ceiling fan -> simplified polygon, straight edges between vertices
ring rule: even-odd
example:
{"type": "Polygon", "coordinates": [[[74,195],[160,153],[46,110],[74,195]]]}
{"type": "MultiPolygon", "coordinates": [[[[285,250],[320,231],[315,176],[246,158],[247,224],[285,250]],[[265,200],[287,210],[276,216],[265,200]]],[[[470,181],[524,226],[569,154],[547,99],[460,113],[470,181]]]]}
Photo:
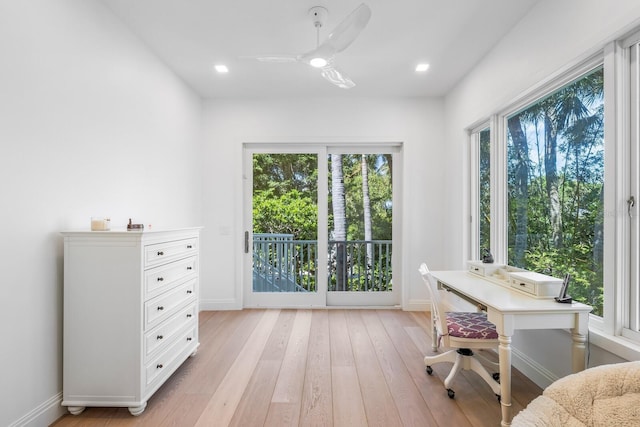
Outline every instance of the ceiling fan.
{"type": "Polygon", "coordinates": [[[326,20],[329,11],[321,6],[312,7],[308,12],[317,31],[317,44],[316,48],[308,52],[301,54],[267,55],[262,55],[251,57],[259,61],[280,63],[287,62],[301,62],[321,70],[322,77],[341,88],[348,89],[354,87],[355,83],[347,76],[335,67],[335,58],[336,54],[346,49],[357,37],[367,24],[371,16],[371,10],[366,4],[362,3],[343,20],[328,36],[324,42],[320,44],[320,30],[326,20]]]}

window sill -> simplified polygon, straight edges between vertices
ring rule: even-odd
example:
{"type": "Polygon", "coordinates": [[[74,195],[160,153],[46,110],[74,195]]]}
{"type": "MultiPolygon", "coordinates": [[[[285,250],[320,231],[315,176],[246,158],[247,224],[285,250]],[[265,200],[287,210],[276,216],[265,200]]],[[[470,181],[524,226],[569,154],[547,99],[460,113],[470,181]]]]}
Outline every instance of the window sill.
{"type": "Polygon", "coordinates": [[[618,336],[614,336],[606,333],[597,327],[589,326],[589,342],[594,345],[598,346],[604,350],[624,359],[629,361],[636,360],[640,360],[640,343],[635,342],[626,338],[618,336]]]}

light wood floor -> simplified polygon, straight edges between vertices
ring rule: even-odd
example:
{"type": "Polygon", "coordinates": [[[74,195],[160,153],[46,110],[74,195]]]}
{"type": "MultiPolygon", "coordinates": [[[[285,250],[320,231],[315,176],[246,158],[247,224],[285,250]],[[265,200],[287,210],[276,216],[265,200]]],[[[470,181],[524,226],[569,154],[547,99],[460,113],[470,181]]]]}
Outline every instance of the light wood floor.
{"type": "MultiPolygon", "coordinates": [[[[496,426],[500,424],[500,404],[489,387],[473,372],[460,373],[454,383],[455,399],[449,399],[442,382],[451,364],[435,365],[433,377],[426,374],[422,358],[431,353],[427,314],[394,310],[267,310],[200,312],[200,347],[196,355],[188,359],[150,400],[144,414],[132,417],[126,408],[88,408],[78,416],[66,415],[53,424],[57,427],[76,426],[303,426],[455,426],[496,426]]],[[[514,415],[542,392],[538,387],[513,368],[512,394],[514,415]]],[[[482,352],[495,360],[495,354],[482,352]]]]}

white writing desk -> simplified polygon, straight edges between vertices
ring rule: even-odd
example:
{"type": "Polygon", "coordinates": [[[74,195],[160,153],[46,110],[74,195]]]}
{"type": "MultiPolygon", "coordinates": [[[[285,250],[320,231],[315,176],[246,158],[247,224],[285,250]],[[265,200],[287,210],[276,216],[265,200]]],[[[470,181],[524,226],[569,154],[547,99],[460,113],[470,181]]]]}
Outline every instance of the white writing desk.
{"type": "Polygon", "coordinates": [[[585,369],[585,345],[588,328],[588,316],[593,307],[580,303],[562,304],[552,299],[538,299],[501,285],[466,271],[432,271],[431,273],[438,282],[439,288],[451,291],[465,299],[486,307],[488,320],[495,324],[499,335],[499,355],[502,419],[501,426],[507,426],[511,424],[511,342],[515,329],[570,329],[572,333],[572,366],[574,373],[585,369]]]}

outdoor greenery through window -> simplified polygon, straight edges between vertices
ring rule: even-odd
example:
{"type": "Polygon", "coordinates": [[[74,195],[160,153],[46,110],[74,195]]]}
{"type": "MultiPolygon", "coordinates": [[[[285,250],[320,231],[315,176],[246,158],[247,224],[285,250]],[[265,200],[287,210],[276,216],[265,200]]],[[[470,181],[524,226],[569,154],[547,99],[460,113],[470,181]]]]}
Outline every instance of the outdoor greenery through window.
{"type": "Polygon", "coordinates": [[[572,278],[569,293],[574,299],[593,306],[593,314],[603,316],[603,222],[604,200],[604,101],[603,68],[599,67],[553,93],[507,118],[508,264],[561,277],[568,272],[572,278]]]}
{"type": "Polygon", "coordinates": [[[329,173],[329,282],[328,287],[329,291],[392,291],[392,285],[392,154],[331,154],[328,159],[329,173]]]}
{"type": "Polygon", "coordinates": [[[490,169],[490,129],[485,129],[479,132],[479,196],[479,252],[482,257],[484,250],[489,251],[491,250],[490,232],[491,224],[490,198],[491,194],[490,169]]]}
{"type": "Polygon", "coordinates": [[[327,266],[318,266],[318,155],[291,153],[253,153],[253,192],[252,197],[253,231],[253,292],[317,292],[318,268],[328,268],[328,291],[392,291],[392,154],[329,154],[328,159],[328,207],[327,266]]]}
{"type": "Polygon", "coordinates": [[[287,154],[253,154],[253,291],[258,292],[315,292],[317,288],[317,277],[316,273],[318,213],[317,201],[318,191],[317,154],[287,154]]]}

